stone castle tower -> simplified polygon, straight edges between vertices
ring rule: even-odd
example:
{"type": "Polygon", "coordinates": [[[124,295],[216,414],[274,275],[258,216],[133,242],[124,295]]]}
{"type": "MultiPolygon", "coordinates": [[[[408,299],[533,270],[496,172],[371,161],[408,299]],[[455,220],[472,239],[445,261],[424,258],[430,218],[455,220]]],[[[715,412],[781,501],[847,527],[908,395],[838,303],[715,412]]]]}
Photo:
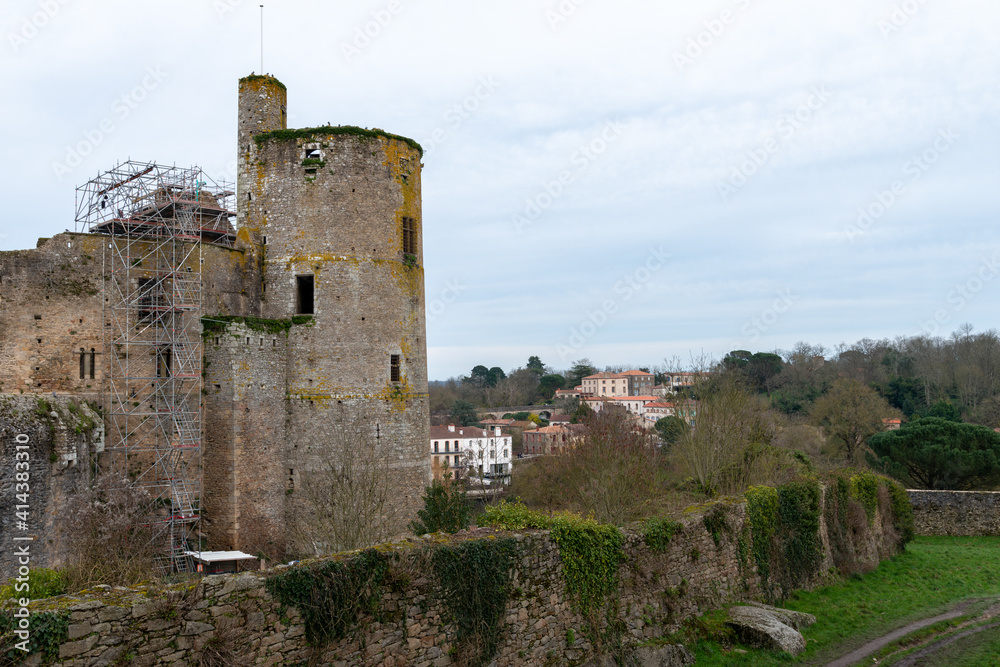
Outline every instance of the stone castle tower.
{"type": "MultiPolygon", "coordinates": [[[[227,244],[205,237],[201,244],[201,303],[203,363],[203,412],[201,526],[207,550],[254,548],[246,541],[265,527],[281,542],[296,519],[308,510],[301,491],[305,475],[324,465],[332,443],[343,441],[341,423],[361,420],[374,437],[357,445],[388,451],[400,527],[413,517],[430,478],[421,204],[421,149],[414,141],[379,131],[344,126],[287,130],[286,87],[271,76],[248,76],[239,83],[236,229],[220,232],[227,244]]],[[[100,229],[39,240],[38,248],[0,253],[0,395],[25,393],[100,404],[110,356],[102,330],[106,282],[101,255],[108,247],[108,237],[100,229]]],[[[102,444],[95,442],[88,452],[40,452],[32,458],[32,479],[65,502],[71,488],[86,483],[88,459],[100,455],[102,444]]],[[[48,524],[39,532],[57,537],[60,527],[48,524]]]]}
{"type": "Polygon", "coordinates": [[[287,130],[286,89],[276,78],[253,76],[240,80],[237,191],[238,233],[252,267],[255,315],[268,321],[308,322],[288,329],[287,337],[257,335],[231,323],[224,335],[206,341],[210,404],[222,403],[223,419],[207,419],[206,510],[212,542],[238,545],[242,518],[287,526],[303,508],[296,493],[303,472],[322,466],[339,419],[367,421],[379,446],[391,449],[392,474],[401,489],[397,501],[405,516],[413,516],[429,478],[427,450],[429,424],[421,230],[420,147],[410,140],[353,126],[287,130]]]}

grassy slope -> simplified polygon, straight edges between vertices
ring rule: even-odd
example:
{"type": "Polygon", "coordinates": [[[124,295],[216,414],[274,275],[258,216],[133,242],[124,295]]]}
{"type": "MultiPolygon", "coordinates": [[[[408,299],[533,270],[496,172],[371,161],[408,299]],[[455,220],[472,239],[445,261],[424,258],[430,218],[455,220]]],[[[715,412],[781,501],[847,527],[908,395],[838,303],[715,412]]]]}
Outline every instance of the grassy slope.
{"type": "Polygon", "coordinates": [[[751,650],[749,654],[726,653],[716,642],[703,642],[697,648],[698,665],[723,665],[822,664],[908,623],[946,611],[960,600],[1000,594],[1000,538],[952,538],[922,537],[908,545],[906,553],[884,563],[874,572],[852,578],[842,585],[831,586],[812,592],[797,594],[782,604],[788,608],[814,614],[819,621],[803,633],[807,640],[807,650],[797,660],[790,660],[787,655],[751,650]]]}

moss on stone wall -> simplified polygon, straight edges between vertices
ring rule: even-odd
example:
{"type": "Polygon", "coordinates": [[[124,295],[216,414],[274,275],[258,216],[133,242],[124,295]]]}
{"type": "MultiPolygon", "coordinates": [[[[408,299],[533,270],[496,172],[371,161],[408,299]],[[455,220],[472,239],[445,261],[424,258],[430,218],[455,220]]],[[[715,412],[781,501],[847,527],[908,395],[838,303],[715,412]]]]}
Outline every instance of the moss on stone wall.
{"type": "Polygon", "coordinates": [[[287,335],[293,325],[312,325],[313,317],[309,315],[303,315],[295,316],[289,319],[271,319],[237,316],[225,316],[217,315],[209,317],[202,317],[203,336],[223,332],[231,323],[240,323],[257,332],[274,335],[283,334],[287,335]]]}
{"type": "Polygon", "coordinates": [[[419,143],[412,139],[389,133],[377,128],[370,129],[351,126],[319,126],[321,127],[275,130],[255,135],[254,140],[260,148],[266,142],[271,140],[284,141],[298,139],[311,139],[318,136],[347,135],[370,139],[384,138],[403,142],[415,150],[422,156],[423,150],[419,143]]]}
{"type": "Polygon", "coordinates": [[[245,84],[258,85],[268,83],[279,87],[284,90],[287,90],[285,85],[279,80],[272,76],[266,75],[259,75],[251,74],[239,80],[240,84],[245,84]]]}

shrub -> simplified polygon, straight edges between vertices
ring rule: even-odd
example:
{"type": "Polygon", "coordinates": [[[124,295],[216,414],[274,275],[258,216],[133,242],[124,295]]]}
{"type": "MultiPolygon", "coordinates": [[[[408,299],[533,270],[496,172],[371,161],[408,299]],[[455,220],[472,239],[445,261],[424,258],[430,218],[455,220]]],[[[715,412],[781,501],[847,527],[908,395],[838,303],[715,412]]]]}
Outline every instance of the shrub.
{"type": "Polygon", "coordinates": [[[16,580],[12,577],[7,584],[0,589],[0,600],[25,597],[32,599],[42,599],[62,595],[67,591],[68,581],[65,573],[59,570],[46,568],[32,568],[27,583],[29,587],[27,591],[15,591],[16,580]]]}
{"type": "Polygon", "coordinates": [[[546,529],[550,527],[552,519],[546,515],[530,509],[519,500],[512,502],[501,500],[498,504],[487,507],[482,515],[476,521],[481,526],[487,526],[509,531],[529,529],[546,529]]]}
{"type": "Polygon", "coordinates": [[[420,535],[441,531],[452,533],[468,528],[470,521],[470,511],[465,492],[455,484],[446,484],[434,479],[431,486],[426,488],[426,493],[424,497],[424,509],[417,511],[419,521],[412,521],[410,526],[415,535],[420,535]]]}
{"type": "Polygon", "coordinates": [[[667,518],[649,518],[645,523],[643,530],[643,535],[645,543],[652,549],[656,551],[664,551],[674,535],[683,532],[683,525],[679,522],[673,521],[667,518]]]}

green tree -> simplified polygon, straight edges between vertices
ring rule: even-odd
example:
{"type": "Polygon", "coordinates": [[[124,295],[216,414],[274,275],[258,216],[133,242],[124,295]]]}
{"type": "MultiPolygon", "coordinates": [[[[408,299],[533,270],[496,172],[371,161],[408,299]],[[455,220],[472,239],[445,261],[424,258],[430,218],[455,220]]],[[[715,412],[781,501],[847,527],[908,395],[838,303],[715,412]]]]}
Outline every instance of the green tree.
{"type": "Polygon", "coordinates": [[[505,372],[499,367],[491,367],[488,372],[487,384],[491,387],[496,387],[497,383],[503,380],[507,377],[505,372]]]}
{"type": "Polygon", "coordinates": [[[955,422],[962,422],[961,411],[950,402],[942,400],[936,403],[926,410],[921,412],[921,417],[933,417],[955,422]]]}
{"type": "Polygon", "coordinates": [[[545,371],[544,370],[544,365],[538,356],[530,356],[527,362],[526,368],[531,371],[539,375],[543,375],[545,371]]]}
{"type": "Polygon", "coordinates": [[[550,400],[554,395],[556,390],[563,388],[566,380],[563,376],[555,374],[544,375],[539,379],[538,393],[544,400],[550,400]]]}
{"type": "Polygon", "coordinates": [[[478,365],[473,368],[469,377],[470,381],[479,386],[489,386],[490,374],[490,370],[483,365],[478,365]]]}
{"type": "Polygon", "coordinates": [[[574,388],[582,383],[583,378],[594,374],[596,370],[588,358],[578,360],[574,363],[570,370],[566,372],[566,386],[570,388],[574,388]]]}
{"type": "Polygon", "coordinates": [[[1000,482],[1000,435],[987,427],[935,417],[925,417],[909,422],[896,431],[887,431],[873,435],[867,442],[871,451],[867,456],[869,464],[876,469],[896,477],[908,485],[928,489],[948,489],[959,490],[995,488],[1000,482]]]}
{"type": "Polygon", "coordinates": [[[454,402],[451,409],[450,417],[452,421],[461,426],[471,426],[479,423],[480,421],[476,407],[472,404],[466,401],[459,399],[454,402]]]}
{"type": "Polygon", "coordinates": [[[586,423],[595,413],[585,402],[581,401],[571,416],[570,422],[573,424],[586,423]]]}
{"type": "Polygon", "coordinates": [[[883,419],[899,415],[874,389],[855,379],[840,378],[834,382],[829,392],[817,399],[811,413],[812,422],[823,429],[829,439],[840,444],[845,452],[848,462],[855,462],[862,447],[871,436],[883,430],[883,419]]]}
{"type": "Polygon", "coordinates": [[[890,404],[909,418],[927,405],[924,393],[924,382],[917,378],[894,377],[880,387],[880,391],[890,404]]]}
{"type": "Polygon", "coordinates": [[[784,362],[779,355],[771,353],[752,353],[746,350],[733,350],[728,353],[722,362],[724,371],[739,373],[745,380],[750,388],[758,393],[771,390],[771,380],[783,370],[784,362]]]}
{"type": "Polygon", "coordinates": [[[674,415],[670,415],[660,419],[655,423],[654,428],[663,442],[667,445],[672,445],[681,437],[686,427],[686,423],[680,418],[674,415]]]}

